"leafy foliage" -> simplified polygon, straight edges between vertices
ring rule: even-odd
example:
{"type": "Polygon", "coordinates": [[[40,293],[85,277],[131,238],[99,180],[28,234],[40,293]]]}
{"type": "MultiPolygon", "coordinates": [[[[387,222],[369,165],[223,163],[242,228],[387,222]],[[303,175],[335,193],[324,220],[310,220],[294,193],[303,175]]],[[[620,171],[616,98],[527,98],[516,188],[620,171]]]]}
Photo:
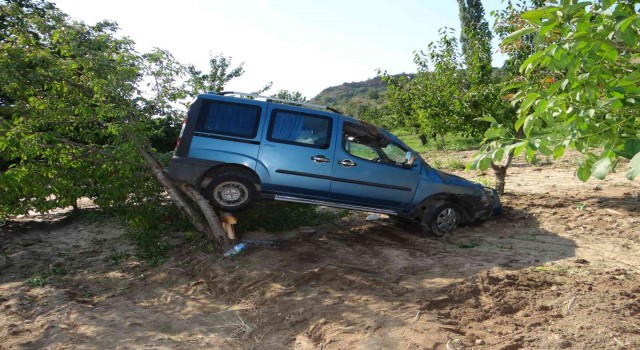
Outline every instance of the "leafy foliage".
{"type": "Polygon", "coordinates": [[[462,52],[466,65],[470,83],[475,86],[484,85],[491,83],[492,66],[491,63],[491,41],[492,35],[487,22],[484,18],[484,9],[480,0],[458,0],[459,8],[459,14],[461,25],[460,41],[462,46],[462,52]]]}
{"type": "Polygon", "coordinates": [[[487,119],[492,125],[486,136],[490,141],[483,148],[477,160],[480,168],[487,168],[486,158],[496,159],[506,152],[513,151],[531,161],[537,153],[558,158],[562,156],[566,148],[576,149],[585,155],[577,171],[578,178],[585,181],[591,176],[601,179],[616,166],[619,157],[631,159],[627,177],[634,180],[640,172],[640,119],[638,115],[640,108],[640,74],[637,69],[640,59],[638,44],[640,37],[640,19],[634,5],[626,1],[581,2],[565,0],[523,13],[521,18],[527,25],[505,38],[503,45],[512,43],[530,34],[535,50],[519,67],[520,76],[510,87],[518,90],[513,99],[519,104],[518,119],[510,125],[487,119]],[[545,133],[545,128],[559,129],[564,131],[559,137],[545,133]],[[509,135],[512,128],[523,130],[523,138],[514,138],[509,135]]]}
{"type": "Polygon", "coordinates": [[[545,0],[526,0],[514,1],[508,0],[505,9],[499,10],[492,13],[495,19],[495,23],[493,28],[495,33],[502,41],[500,45],[501,52],[507,54],[509,58],[505,61],[504,68],[508,77],[511,78],[518,74],[519,66],[535,51],[534,34],[535,29],[527,26],[526,22],[521,17],[523,13],[544,6],[545,0]]]}
{"type": "Polygon", "coordinates": [[[277,98],[291,101],[304,102],[307,100],[305,96],[300,92],[299,91],[279,90],[276,94],[271,97],[273,97],[277,98]]]}
{"type": "Polygon", "coordinates": [[[189,77],[188,83],[191,88],[191,96],[210,91],[217,92],[215,93],[221,92],[226,84],[233,79],[241,76],[244,72],[243,63],[236,67],[232,67],[232,58],[220,54],[218,54],[210,58],[209,63],[210,72],[204,73],[198,70],[192,65],[187,66],[187,70],[189,77]]]}
{"type": "Polygon", "coordinates": [[[141,119],[145,101],[138,100],[136,86],[140,79],[140,57],[136,55],[131,40],[115,37],[116,25],[109,22],[101,22],[91,26],[71,21],[65,14],[46,3],[29,4],[30,8],[14,2],[0,5],[0,12],[8,25],[1,28],[3,39],[0,43],[0,79],[3,122],[0,128],[0,151],[4,160],[12,160],[12,164],[0,176],[0,214],[23,214],[30,210],[46,211],[75,204],[75,199],[84,196],[96,198],[101,205],[114,205],[159,197],[159,187],[140,176],[142,160],[133,152],[135,145],[125,140],[125,135],[137,135],[137,139],[143,139],[151,133],[149,119],[141,119]]]}

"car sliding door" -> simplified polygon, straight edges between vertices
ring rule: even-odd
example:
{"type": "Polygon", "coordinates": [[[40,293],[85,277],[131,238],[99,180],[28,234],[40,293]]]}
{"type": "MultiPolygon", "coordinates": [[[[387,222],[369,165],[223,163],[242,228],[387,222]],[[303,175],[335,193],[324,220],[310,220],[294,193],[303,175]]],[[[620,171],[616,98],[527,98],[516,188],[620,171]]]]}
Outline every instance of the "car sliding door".
{"type": "Polygon", "coordinates": [[[270,103],[267,114],[269,119],[266,136],[261,144],[258,159],[258,166],[257,170],[263,179],[262,192],[266,194],[274,194],[317,199],[327,199],[329,190],[334,163],[336,117],[330,113],[319,112],[311,114],[308,110],[289,106],[270,103]]]}

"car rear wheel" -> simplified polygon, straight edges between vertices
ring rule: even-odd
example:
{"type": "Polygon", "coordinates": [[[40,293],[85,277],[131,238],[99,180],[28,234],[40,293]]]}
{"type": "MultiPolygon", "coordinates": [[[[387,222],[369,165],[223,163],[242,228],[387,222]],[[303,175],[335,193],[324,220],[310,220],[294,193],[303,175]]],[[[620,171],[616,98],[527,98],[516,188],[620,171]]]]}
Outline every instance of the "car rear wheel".
{"type": "Polygon", "coordinates": [[[433,235],[438,237],[442,237],[454,231],[459,225],[461,217],[461,212],[457,205],[447,201],[440,201],[434,203],[427,208],[423,214],[422,219],[422,227],[425,234],[433,235]]]}
{"type": "Polygon", "coordinates": [[[247,209],[257,197],[257,189],[251,180],[242,173],[225,173],[214,177],[207,187],[206,192],[206,196],[210,201],[213,207],[219,210],[230,212],[237,212],[247,209]]]}

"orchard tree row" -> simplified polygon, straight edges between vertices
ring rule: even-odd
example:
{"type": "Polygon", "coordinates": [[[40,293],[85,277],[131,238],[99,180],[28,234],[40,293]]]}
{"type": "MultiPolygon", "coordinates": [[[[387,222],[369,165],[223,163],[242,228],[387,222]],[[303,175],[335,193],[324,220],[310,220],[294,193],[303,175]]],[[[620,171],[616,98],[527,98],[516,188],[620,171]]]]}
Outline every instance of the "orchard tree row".
{"type": "MultiPolygon", "coordinates": [[[[168,219],[158,215],[174,215],[175,210],[167,210],[167,195],[197,229],[219,244],[226,240],[217,217],[206,200],[192,187],[171,182],[164,174],[162,163],[170,157],[189,98],[206,91],[221,91],[226,83],[244,73],[243,64],[233,67],[231,58],[219,55],[210,58],[209,72],[202,72],[191,65],[179,63],[167,50],[158,49],[142,54],[136,52],[133,40],[116,36],[117,24],[106,21],[91,25],[75,21],[48,2],[33,0],[0,1],[0,218],[36,211],[43,213],[53,209],[74,206],[80,197],[89,197],[104,210],[127,217],[132,221],[162,222],[168,219]]],[[[280,95],[291,95],[300,98],[299,93],[280,91],[280,95]]]]}
{"type": "Polygon", "coordinates": [[[427,50],[414,53],[418,72],[414,78],[396,77],[380,72],[388,84],[388,104],[384,110],[367,116],[375,122],[377,118],[388,126],[403,126],[413,128],[423,140],[430,136],[453,133],[482,138],[484,143],[468,168],[485,170],[492,167],[496,174],[496,184],[500,193],[504,192],[505,176],[513,158],[522,154],[528,162],[538,154],[558,158],[568,149],[575,149],[584,155],[577,170],[578,179],[585,181],[591,177],[602,179],[617,166],[620,158],[631,160],[626,176],[632,180],[640,174],[640,51],[637,46],[640,36],[640,21],[636,1],[622,0],[583,1],[559,0],[506,1],[505,9],[495,12],[494,34],[501,39],[500,50],[508,56],[504,67],[494,72],[491,67],[491,34],[480,0],[458,0],[461,26],[460,38],[449,28],[440,29],[440,41],[429,44],[427,50]]]}

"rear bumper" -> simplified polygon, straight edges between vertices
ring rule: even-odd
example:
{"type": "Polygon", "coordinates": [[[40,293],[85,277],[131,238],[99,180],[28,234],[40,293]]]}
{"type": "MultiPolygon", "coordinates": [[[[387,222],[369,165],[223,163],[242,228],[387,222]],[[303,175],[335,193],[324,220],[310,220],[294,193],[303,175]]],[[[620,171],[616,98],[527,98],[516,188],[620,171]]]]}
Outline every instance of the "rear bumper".
{"type": "Polygon", "coordinates": [[[197,186],[202,180],[207,171],[213,167],[223,163],[221,162],[184,157],[174,156],[170,161],[168,165],[164,170],[168,177],[175,181],[188,183],[192,185],[197,186]]]}

